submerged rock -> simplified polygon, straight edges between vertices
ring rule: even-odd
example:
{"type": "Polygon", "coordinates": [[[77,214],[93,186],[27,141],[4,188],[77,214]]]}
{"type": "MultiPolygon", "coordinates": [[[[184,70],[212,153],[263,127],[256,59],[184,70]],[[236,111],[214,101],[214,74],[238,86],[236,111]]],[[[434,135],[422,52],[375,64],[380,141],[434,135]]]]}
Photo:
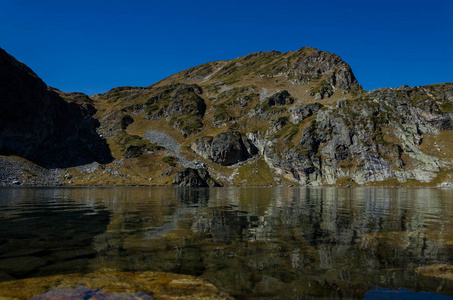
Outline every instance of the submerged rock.
{"type": "Polygon", "coordinates": [[[453,265],[447,264],[436,264],[432,265],[420,267],[415,268],[415,272],[420,275],[429,277],[433,277],[450,280],[453,280],[453,265]]]}
{"type": "Polygon", "coordinates": [[[94,300],[154,300],[154,298],[144,293],[138,293],[130,295],[115,293],[105,293],[100,289],[91,289],[80,286],[74,289],[57,289],[48,291],[48,292],[31,297],[29,300],[72,300],[72,299],[76,300],[80,299],[89,300],[87,299],[94,300]]]}
{"type": "Polygon", "coordinates": [[[228,295],[224,293],[212,284],[193,276],[160,272],[118,272],[110,270],[104,270],[99,272],[84,274],[73,274],[44,277],[31,278],[13,281],[0,282],[0,299],[13,299],[24,300],[39,295],[36,299],[144,299],[148,300],[153,298],[160,299],[231,299],[228,295]],[[68,290],[70,296],[67,297],[53,298],[49,296],[61,294],[61,290],[68,290]],[[86,297],[73,298],[77,295],[85,295],[86,297]],[[85,298],[91,295],[96,295],[97,297],[89,298],[85,298]]]}
{"type": "Polygon", "coordinates": [[[0,260],[0,270],[8,273],[14,276],[22,276],[31,272],[35,271],[41,267],[45,266],[47,263],[47,261],[41,258],[33,256],[26,256],[22,257],[18,257],[8,258],[0,260]]]}

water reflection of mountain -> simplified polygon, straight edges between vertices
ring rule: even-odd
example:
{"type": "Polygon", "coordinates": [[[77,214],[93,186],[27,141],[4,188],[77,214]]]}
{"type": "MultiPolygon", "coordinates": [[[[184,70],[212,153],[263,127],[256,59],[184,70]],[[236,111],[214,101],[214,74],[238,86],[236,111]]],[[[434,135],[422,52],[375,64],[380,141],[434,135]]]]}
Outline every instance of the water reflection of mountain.
{"type": "MultiPolygon", "coordinates": [[[[234,205],[226,206],[216,206],[225,202],[225,196],[213,195],[209,202],[209,206],[192,225],[192,231],[211,234],[215,242],[231,243],[238,240],[246,242],[247,248],[252,243],[262,243],[268,247],[269,256],[276,254],[270,249],[275,248],[285,249],[282,259],[290,262],[287,272],[294,272],[295,277],[310,274],[326,274],[345,285],[361,277],[361,284],[378,285],[395,288],[404,286],[421,290],[429,288],[435,290],[439,284],[451,286],[450,282],[431,282],[418,278],[412,268],[425,264],[441,262],[450,264],[453,259],[453,231],[451,227],[452,206],[450,191],[415,189],[320,189],[263,189],[235,191],[230,193],[234,205]]],[[[262,258],[258,265],[265,266],[272,258],[262,258]]],[[[280,266],[286,265],[280,262],[280,266]]]]}
{"type": "Polygon", "coordinates": [[[1,189],[0,194],[0,282],[13,279],[88,271],[90,262],[98,255],[92,244],[92,238],[106,231],[110,218],[110,213],[101,204],[89,203],[75,203],[65,190],[53,189],[1,189]]]}
{"type": "MultiPolygon", "coordinates": [[[[83,231],[91,236],[88,243],[95,253],[89,264],[91,269],[106,268],[125,270],[158,270],[202,276],[234,296],[278,297],[283,299],[320,297],[361,299],[366,291],[376,286],[392,289],[405,288],[415,291],[432,291],[452,295],[453,285],[450,280],[417,275],[414,269],[419,266],[443,263],[452,265],[453,257],[453,191],[433,189],[301,188],[112,188],[97,189],[61,189],[54,192],[54,204],[68,203],[94,212],[98,215],[86,222],[92,228],[83,231]],[[93,232],[103,224],[103,230],[93,232]],[[108,218],[97,219],[105,214],[108,218]],[[92,223],[99,222],[99,227],[92,223]]],[[[10,217],[12,206],[19,207],[23,204],[0,199],[0,204],[9,208],[2,211],[2,217],[10,217]]]]}
{"type": "Polygon", "coordinates": [[[122,234],[121,248],[130,254],[123,265],[135,269],[158,269],[167,271],[189,273],[203,276],[234,295],[262,294],[267,295],[286,295],[291,290],[298,295],[335,296],[361,298],[366,290],[374,286],[393,288],[404,287],[415,290],[435,291],[441,286],[444,293],[451,293],[453,286],[449,280],[433,280],[416,275],[414,268],[421,265],[441,262],[450,264],[453,259],[453,229],[450,222],[453,212],[451,191],[430,189],[346,189],[324,188],[224,188],[220,189],[171,189],[153,190],[144,201],[132,201],[138,194],[121,196],[126,200],[122,205],[129,205],[128,209],[121,208],[116,201],[111,203],[116,208],[107,235],[111,242],[113,233],[125,231],[125,224],[134,222],[135,233],[122,234]],[[156,232],[160,239],[156,247],[156,232]]]}

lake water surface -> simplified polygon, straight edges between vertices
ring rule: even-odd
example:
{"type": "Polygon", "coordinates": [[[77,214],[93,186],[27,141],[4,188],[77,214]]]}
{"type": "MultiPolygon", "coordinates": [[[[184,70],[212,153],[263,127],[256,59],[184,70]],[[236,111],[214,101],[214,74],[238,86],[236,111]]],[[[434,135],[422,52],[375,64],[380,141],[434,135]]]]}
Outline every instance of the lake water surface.
{"type": "Polygon", "coordinates": [[[236,298],[325,299],[376,299],[398,295],[415,296],[419,299],[443,299],[453,295],[453,203],[453,191],[445,189],[339,188],[167,188],[124,187],[116,188],[0,188],[0,281],[32,277],[95,271],[106,268],[124,271],[162,271],[200,276],[236,298]]]}

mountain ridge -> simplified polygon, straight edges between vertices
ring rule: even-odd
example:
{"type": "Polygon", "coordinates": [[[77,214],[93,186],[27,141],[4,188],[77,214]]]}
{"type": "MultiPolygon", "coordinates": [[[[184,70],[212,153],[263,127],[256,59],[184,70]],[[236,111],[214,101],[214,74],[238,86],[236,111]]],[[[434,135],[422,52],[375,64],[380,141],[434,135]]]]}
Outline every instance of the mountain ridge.
{"type": "MultiPolygon", "coordinates": [[[[338,55],[308,47],[284,53],[276,51],[254,53],[231,60],[210,62],[181,71],[147,87],[116,87],[106,93],[90,96],[79,93],[64,93],[52,88],[46,89],[69,104],[90,109],[89,116],[99,123],[94,127],[100,138],[105,140],[113,158],[112,162],[94,160],[88,165],[81,163],[62,170],[54,184],[101,185],[181,185],[185,186],[246,185],[449,185],[451,176],[450,137],[452,131],[453,95],[453,84],[448,83],[414,87],[384,88],[367,91],[363,90],[350,67],[338,55]]],[[[14,177],[23,184],[33,184],[21,174],[3,175],[5,185],[12,183],[4,177],[14,177]]]]}

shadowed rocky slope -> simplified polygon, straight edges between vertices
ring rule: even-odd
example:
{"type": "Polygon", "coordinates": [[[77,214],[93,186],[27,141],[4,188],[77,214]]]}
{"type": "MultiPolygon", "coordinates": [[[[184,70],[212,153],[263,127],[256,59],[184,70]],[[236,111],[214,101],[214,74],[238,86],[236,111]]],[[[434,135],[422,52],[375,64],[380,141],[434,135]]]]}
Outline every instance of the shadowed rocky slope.
{"type": "MultiPolygon", "coordinates": [[[[50,90],[38,76],[26,66],[16,60],[0,48],[0,155],[17,155],[28,159],[42,166],[50,168],[59,167],[67,167],[95,162],[109,163],[112,159],[106,143],[95,131],[99,124],[92,116],[96,110],[89,102],[80,104],[63,100],[56,91],[50,90]]],[[[74,96],[68,94],[68,99],[74,96]]]]}

